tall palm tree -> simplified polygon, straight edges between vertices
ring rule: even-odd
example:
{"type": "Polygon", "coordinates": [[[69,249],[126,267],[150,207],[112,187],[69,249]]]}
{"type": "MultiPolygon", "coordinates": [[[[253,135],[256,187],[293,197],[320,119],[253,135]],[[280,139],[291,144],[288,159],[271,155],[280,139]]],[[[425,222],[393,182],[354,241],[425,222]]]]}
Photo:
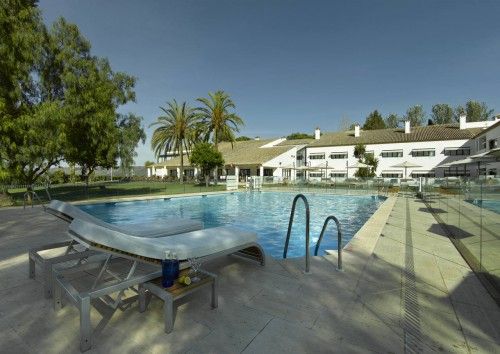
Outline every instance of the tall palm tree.
{"type": "Polygon", "coordinates": [[[235,114],[230,112],[230,110],[235,108],[235,104],[231,99],[228,94],[221,90],[209,94],[209,98],[200,98],[196,99],[204,106],[197,108],[199,115],[203,122],[205,128],[204,132],[206,140],[212,140],[212,141],[218,151],[218,143],[222,141],[227,141],[234,142],[235,138],[234,133],[239,131],[239,127],[244,125],[242,118],[235,114]]]}
{"type": "Polygon", "coordinates": [[[158,117],[156,121],[149,126],[157,126],[152,135],[152,147],[157,158],[158,156],[169,151],[180,154],[180,174],[179,178],[181,183],[183,183],[184,169],[184,151],[188,152],[191,146],[197,138],[196,133],[199,121],[199,117],[195,109],[188,106],[186,102],[178,104],[176,100],[167,103],[168,107],[159,107],[166,114],[158,117]]]}
{"type": "MultiPolygon", "coordinates": [[[[234,113],[230,112],[231,109],[235,109],[235,105],[227,93],[221,90],[219,90],[214,93],[209,93],[209,98],[199,98],[196,100],[203,104],[197,110],[202,121],[203,134],[205,135],[205,140],[209,142],[210,138],[218,152],[218,143],[222,141],[230,141],[231,145],[235,140],[234,132],[239,132],[239,127],[244,125],[243,119],[234,113]]],[[[215,171],[215,182],[217,185],[217,168],[215,171]]]]}

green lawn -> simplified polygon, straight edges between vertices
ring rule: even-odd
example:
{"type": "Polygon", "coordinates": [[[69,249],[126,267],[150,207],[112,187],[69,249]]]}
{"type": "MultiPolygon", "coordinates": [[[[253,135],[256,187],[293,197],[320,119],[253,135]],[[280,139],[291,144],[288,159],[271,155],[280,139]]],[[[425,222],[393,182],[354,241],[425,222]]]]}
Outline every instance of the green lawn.
{"type": "MultiPolygon", "coordinates": [[[[165,194],[169,195],[185,193],[195,193],[221,191],[225,190],[225,185],[209,186],[208,188],[203,185],[196,185],[192,183],[185,183],[145,182],[103,182],[90,184],[87,192],[83,184],[67,184],[51,186],[50,191],[51,198],[66,201],[79,201],[91,199],[101,199],[116,197],[127,197],[165,194]]],[[[23,200],[26,189],[9,189],[9,193],[15,205],[23,205],[23,200]]],[[[48,198],[44,188],[34,188],[42,202],[46,202],[48,198]]]]}

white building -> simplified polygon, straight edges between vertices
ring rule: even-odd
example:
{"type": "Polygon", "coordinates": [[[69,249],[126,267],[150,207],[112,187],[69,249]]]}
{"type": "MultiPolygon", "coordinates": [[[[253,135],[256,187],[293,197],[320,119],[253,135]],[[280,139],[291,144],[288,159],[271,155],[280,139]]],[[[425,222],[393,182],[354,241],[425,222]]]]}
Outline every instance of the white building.
{"type": "Polygon", "coordinates": [[[499,162],[500,154],[500,123],[498,120],[495,124],[480,132],[474,139],[471,144],[471,153],[473,156],[478,155],[497,156],[497,161],[495,162],[484,161],[480,165],[480,175],[496,176],[500,176],[500,160],[499,162]]]}
{"type": "Polygon", "coordinates": [[[409,121],[405,122],[405,129],[385,129],[364,131],[357,125],[353,131],[320,134],[316,133],[316,139],[306,147],[306,163],[311,169],[308,173],[309,177],[314,179],[337,177],[345,178],[354,176],[357,168],[349,168],[357,163],[358,159],[353,155],[356,144],[364,144],[367,153],[372,153],[378,160],[378,166],[375,172],[377,176],[391,178],[418,177],[422,176],[435,177],[458,176],[478,176],[478,171],[475,165],[454,166],[449,168],[438,168],[439,165],[462,159],[470,155],[474,151],[475,137],[484,130],[494,125],[498,128],[498,120],[492,121],[466,123],[465,116],[462,116],[459,124],[451,124],[411,127],[409,121]],[[414,167],[395,167],[406,162],[414,167]]]}
{"type": "MultiPolygon", "coordinates": [[[[295,179],[295,165],[298,152],[311,140],[302,140],[290,141],[283,138],[276,139],[241,141],[237,141],[232,144],[227,142],[219,143],[219,150],[222,154],[226,165],[218,171],[218,174],[223,180],[225,175],[238,175],[243,181],[246,176],[263,176],[271,178],[275,180],[281,180],[282,178],[295,179]]],[[[148,168],[148,176],[152,176],[165,177],[175,179],[180,173],[180,157],[173,158],[153,165],[148,168]]],[[[197,176],[199,172],[197,168],[190,165],[189,160],[185,155],[184,162],[184,173],[185,177],[192,178],[197,176]]]]}
{"type": "MultiPolygon", "coordinates": [[[[378,166],[375,173],[378,177],[395,178],[466,176],[477,177],[479,172],[497,176],[499,170],[498,163],[486,165],[486,170],[478,171],[477,164],[459,165],[440,169],[441,165],[462,159],[498,146],[500,126],[498,117],[495,121],[467,122],[463,115],[458,124],[451,124],[411,127],[409,122],[405,122],[405,127],[401,129],[362,130],[358,124],[353,131],[322,133],[317,127],[314,139],[288,140],[284,139],[254,140],[220,144],[219,148],[225,160],[225,166],[217,172],[219,176],[236,175],[243,179],[247,176],[263,176],[278,181],[285,180],[308,179],[316,180],[354,177],[358,160],[354,155],[356,145],[361,144],[365,146],[366,152],[374,155],[378,160],[378,166]],[[414,167],[395,167],[404,163],[414,167]]],[[[155,164],[148,169],[148,176],[177,178],[180,172],[180,157],[175,158],[155,164]]],[[[185,158],[185,177],[195,177],[198,173],[197,169],[189,165],[188,158],[185,158]]]]}

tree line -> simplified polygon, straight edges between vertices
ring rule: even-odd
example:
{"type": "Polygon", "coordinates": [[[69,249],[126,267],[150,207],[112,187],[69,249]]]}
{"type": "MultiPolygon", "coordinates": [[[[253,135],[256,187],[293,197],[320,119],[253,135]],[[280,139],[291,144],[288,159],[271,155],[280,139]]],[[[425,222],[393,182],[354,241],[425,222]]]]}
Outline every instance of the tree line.
{"type": "MultiPolygon", "coordinates": [[[[494,110],[489,108],[486,103],[473,100],[469,100],[465,104],[454,107],[445,103],[433,104],[430,115],[425,112],[422,105],[416,105],[409,107],[404,115],[399,115],[395,113],[390,113],[384,118],[378,110],[375,110],[368,115],[362,127],[365,130],[372,130],[390,128],[398,128],[402,127],[402,123],[406,120],[410,121],[411,126],[419,126],[437,124],[448,124],[458,122],[460,115],[465,114],[468,122],[483,121],[493,119],[494,110]]],[[[350,130],[354,129],[354,125],[348,119],[343,118],[340,124],[340,130],[350,130]]]]}
{"type": "Polygon", "coordinates": [[[116,166],[119,160],[120,167],[126,169],[131,166],[136,155],[135,149],[140,140],[144,143],[146,136],[142,126],[142,117],[132,113],[120,114],[117,109],[126,103],[135,101],[135,78],[125,73],[113,71],[108,60],[91,54],[91,43],[81,34],[77,26],[60,17],[50,26],[45,26],[36,0],[5,0],[0,3],[0,176],[3,182],[16,181],[30,185],[47,173],[51,167],[59,165],[62,161],[81,167],[81,178],[88,182],[89,175],[98,167],[108,168],[116,166]]]}

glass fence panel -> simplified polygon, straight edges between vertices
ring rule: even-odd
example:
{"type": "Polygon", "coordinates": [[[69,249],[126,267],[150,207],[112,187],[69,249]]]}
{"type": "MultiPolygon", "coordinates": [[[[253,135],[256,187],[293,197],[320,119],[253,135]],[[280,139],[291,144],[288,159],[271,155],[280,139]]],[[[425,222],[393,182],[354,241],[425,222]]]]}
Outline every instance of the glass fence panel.
{"type": "Polygon", "coordinates": [[[500,294],[500,179],[495,178],[469,179],[456,178],[441,180],[426,180],[423,187],[423,199],[445,229],[464,258],[484,282],[487,287],[495,293],[500,294]]]}

